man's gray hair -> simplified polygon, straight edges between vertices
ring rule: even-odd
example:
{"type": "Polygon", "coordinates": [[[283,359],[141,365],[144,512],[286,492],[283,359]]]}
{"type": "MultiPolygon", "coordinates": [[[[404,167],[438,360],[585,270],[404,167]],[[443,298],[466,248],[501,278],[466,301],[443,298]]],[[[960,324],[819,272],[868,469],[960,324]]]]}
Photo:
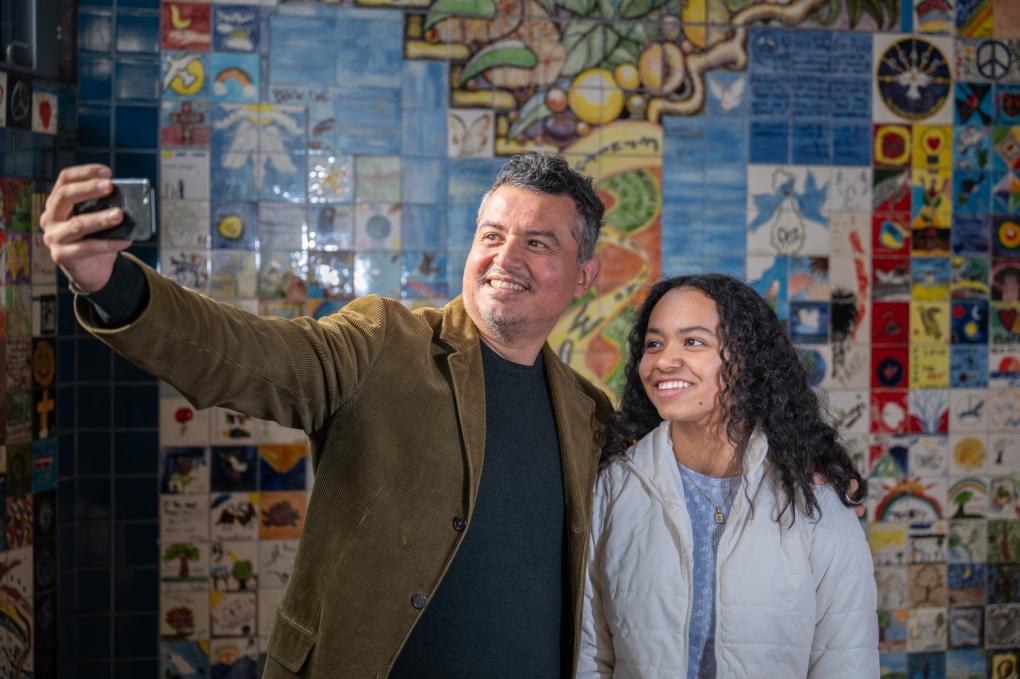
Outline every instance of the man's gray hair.
{"type": "Polygon", "coordinates": [[[511,157],[499,172],[481,201],[479,212],[491,194],[501,186],[508,185],[541,193],[558,196],[567,195],[572,199],[578,218],[577,224],[572,226],[572,232],[579,245],[578,261],[583,263],[589,260],[594,254],[604,214],[604,208],[595,191],[592,179],[572,169],[563,156],[550,154],[543,151],[531,151],[511,157]]]}

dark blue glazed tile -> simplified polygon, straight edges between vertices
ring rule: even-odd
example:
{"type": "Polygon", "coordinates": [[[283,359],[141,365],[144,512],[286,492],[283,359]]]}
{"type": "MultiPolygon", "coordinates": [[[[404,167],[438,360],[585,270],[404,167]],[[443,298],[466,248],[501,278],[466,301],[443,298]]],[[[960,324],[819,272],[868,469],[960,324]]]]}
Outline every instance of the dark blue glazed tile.
{"type": "Polygon", "coordinates": [[[114,156],[114,171],[116,176],[139,178],[148,178],[153,185],[157,185],[156,181],[158,158],[156,152],[117,152],[114,156]]]}
{"type": "Polygon", "coordinates": [[[147,381],[156,380],[153,376],[138,367],[123,357],[118,354],[114,354],[113,361],[113,379],[118,382],[128,382],[147,381]]]}
{"type": "Polygon", "coordinates": [[[157,474],[159,444],[157,431],[114,431],[114,470],[116,474],[157,474]]]}
{"type": "Polygon", "coordinates": [[[76,529],[77,557],[78,567],[101,566],[110,566],[112,538],[110,526],[106,523],[79,523],[76,529]]]}
{"type": "Polygon", "coordinates": [[[754,121],[750,122],[750,162],[757,164],[778,164],[788,162],[789,130],[785,120],[772,122],[754,121]]]}
{"type": "Polygon", "coordinates": [[[112,590],[112,572],[108,569],[81,569],[78,573],[78,593],[79,613],[84,614],[92,614],[107,613],[111,612],[112,590]]]}
{"type": "Polygon", "coordinates": [[[133,14],[119,13],[117,17],[117,27],[116,48],[119,53],[135,53],[158,54],[160,46],[160,18],[158,14],[133,14]]]}
{"type": "Polygon", "coordinates": [[[80,475],[109,475],[111,471],[113,454],[112,437],[109,431],[80,431],[78,437],[76,455],[78,462],[77,470],[80,475]]]}
{"type": "Polygon", "coordinates": [[[111,350],[97,339],[87,337],[77,341],[77,378],[78,382],[103,381],[109,380],[111,372],[111,350]]]}
{"type": "Polygon", "coordinates": [[[116,528],[116,557],[115,564],[118,568],[125,566],[155,566],[158,561],[159,550],[158,541],[158,524],[155,522],[119,523],[116,528]]]}
{"type": "Polygon", "coordinates": [[[155,101],[159,98],[160,80],[160,63],[155,59],[138,58],[119,58],[116,63],[115,90],[116,99],[129,99],[151,101],[155,101]]]}
{"type": "MultiPolygon", "coordinates": [[[[75,536],[73,526],[69,525],[75,520],[75,497],[76,491],[75,478],[63,478],[58,485],[58,541],[60,545],[60,555],[61,565],[67,559],[73,566],[75,553],[75,536]]],[[[73,447],[68,447],[72,452],[73,457],[73,447]]]]}
{"type": "Polygon", "coordinates": [[[106,58],[97,58],[81,56],[78,63],[79,87],[79,97],[86,101],[108,101],[112,95],[113,60],[106,58]]]}
{"type": "Polygon", "coordinates": [[[119,428],[149,428],[158,426],[158,385],[154,382],[146,385],[115,386],[115,401],[114,408],[115,414],[114,427],[119,428]]]}
{"type": "Polygon", "coordinates": [[[145,568],[117,569],[114,573],[114,608],[117,613],[153,611],[158,609],[158,591],[159,573],[157,569],[145,568]]]}
{"type": "Polygon", "coordinates": [[[79,385],[77,389],[77,399],[76,403],[77,413],[76,420],[78,427],[91,428],[105,428],[111,426],[111,412],[110,388],[107,386],[79,385]]]}
{"type": "Polygon", "coordinates": [[[833,149],[832,164],[839,165],[868,166],[871,162],[871,126],[865,121],[850,121],[846,122],[834,122],[832,126],[833,149]]]}
{"type": "MultiPolygon", "coordinates": [[[[112,165],[112,153],[101,151],[80,151],[76,154],[75,163],[86,164],[95,163],[110,166],[112,165]]],[[[62,333],[67,331],[66,329],[73,326],[61,326],[57,326],[62,333]]],[[[72,322],[76,323],[72,315],[72,322]]]]}
{"type": "Polygon", "coordinates": [[[398,13],[374,10],[352,9],[340,9],[337,15],[337,35],[333,50],[336,55],[336,85],[343,87],[397,88],[401,86],[404,40],[404,18],[398,13]]]}
{"type": "MultiPolygon", "coordinates": [[[[141,261],[152,268],[158,268],[158,248],[156,244],[152,242],[136,242],[126,251],[136,257],[141,261]]],[[[117,359],[115,354],[115,360],[117,359]]]]}
{"type": "Polygon", "coordinates": [[[160,0],[117,0],[117,5],[118,9],[132,8],[143,9],[159,9],[160,5],[160,0]]]}
{"type": "MultiPolygon", "coordinates": [[[[69,428],[67,432],[62,432],[58,437],[58,475],[61,490],[65,479],[73,479],[76,475],[75,455],[76,451],[75,434],[73,429],[69,428]]],[[[58,402],[65,397],[73,402],[73,386],[59,386],[58,391],[58,402]]],[[[65,507],[61,502],[61,524],[65,519],[70,520],[74,518],[73,501],[65,507]],[[64,509],[68,510],[65,515],[64,509]]],[[[68,421],[74,421],[72,416],[68,421]]]]}
{"type": "Polygon", "coordinates": [[[94,11],[83,9],[79,11],[78,24],[78,51],[111,52],[113,45],[113,16],[110,12],[94,11]]]}
{"type": "Polygon", "coordinates": [[[114,618],[114,653],[117,658],[136,657],[155,657],[157,653],[157,642],[159,634],[158,610],[154,610],[146,614],[119,615],[114,618]]]}
{"type": "MultiPolygon", "coordinates": [[[[108,615],[83,615],[78,618],[79,630],[78,657],[83,660],[93,660],[110,658],[112,649],[111,644],[111,627],[112,617],[108,615]]],[[[110,676],[108,660],[95,663],[81,662],[80,667],[85,676],[110,676]],[[101,674],[91,674],[92,671],[100,671],[100,668],[107,673],[101,674]]]]}
{"type": "Polygon", "coordinates": [[[116,520],[158,519],[158,485],[155,477],[150,478],[138,477],[125,477],[115,480],[116,501],[115,516],[116,520]]]}
{"type": "Polygon", "coordinates": [[[109,106],[95,105],[83,105],[78,112],[79,126],[79,141],[82,147],[109,147],[111,139],[111,115],[109,106]]]}
{"type": "Polygon", "coordinates": [[[112,515],[111,499],[112,485],[109,477],[78,477],[77,482],[76,512],[79,523],[86,521],[97,521],[108,520],[112,515]]]}
{"type": "MultiPolygon", "coordinates": [[[[154,677],[159,675],[159,665],[156,659],[128,659],[126,660],[118,658],[114,665],[114,672],[111,679],[144,679],[150,677],[154,677]]],[[[155,632],[152,638],[156,638],[155,632]]]]}
{"type": "Polygon", "coordinates": [[[159,109],[155,106],[143,106],[118,104],[115,108],[115,131],[114,135],[115,145],[118,149],[130,148],[135,149],[156,149],[158,145],[158,123],[159,109]]]}

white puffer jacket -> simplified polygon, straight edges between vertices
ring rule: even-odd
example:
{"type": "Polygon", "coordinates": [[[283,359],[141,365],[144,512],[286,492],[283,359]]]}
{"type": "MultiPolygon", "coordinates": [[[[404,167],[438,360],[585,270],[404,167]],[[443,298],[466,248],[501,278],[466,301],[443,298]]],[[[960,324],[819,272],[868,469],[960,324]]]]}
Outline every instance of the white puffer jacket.
{"type": "MultiPolygon", "coordinates": [[[[776,494],[766,474],[766,439],[756,434],[748,451],[744,485],[738,490],[718,548],[716,580],[716,654],[718,679],[870,679],[879,677],[878,632],[873,562],[865,535],[853,511],[843,505],[830,485],[814,488],[822,515],[812,520],[799,512],[791,528],[788,510],[781,525],[775,521],[776,494]],[[748,496],[755,507],[749,512],[748,496]]],[[[692,595],[692,529],[670,439],[668,421],[642,439],[624,460],[616,461],[603,472],[596,487],[578,677],[686,678],[688,633],[692,595]]]]}

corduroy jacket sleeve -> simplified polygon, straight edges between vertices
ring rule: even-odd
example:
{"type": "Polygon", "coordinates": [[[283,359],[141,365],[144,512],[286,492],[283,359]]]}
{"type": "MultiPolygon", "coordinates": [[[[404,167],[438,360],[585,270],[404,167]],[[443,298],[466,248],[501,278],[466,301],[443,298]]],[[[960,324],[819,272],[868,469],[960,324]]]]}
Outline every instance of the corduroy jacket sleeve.
{"type": "Polygon", "coordinates": [[[141,368],[169,382],[197,407],[223,406],[311,433],[321,429],[330,415],[355,393],[385,346],[387,327],[383,299],[372,295],[354,301],[341,312],[320,320],[305,318],[292,320],[254,315],[187,289],[136,261],[145,273],[150,293],[148,305],[133,323],[117,328],[97,327],[92,306],[83,300],[75,301],[75,312],[83,327],[141,368]]]}

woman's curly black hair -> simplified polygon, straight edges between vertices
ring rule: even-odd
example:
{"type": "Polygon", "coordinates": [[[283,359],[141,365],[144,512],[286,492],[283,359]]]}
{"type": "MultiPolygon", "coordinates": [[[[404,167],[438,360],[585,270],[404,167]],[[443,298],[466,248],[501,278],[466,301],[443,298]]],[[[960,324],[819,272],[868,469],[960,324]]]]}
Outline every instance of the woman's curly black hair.
{"type": "Polygon", "coordinates": [[[824,420],[821,402],[808,383],[804,369],[782,323],[764,299],[753,288],[735,278],[721,273],[672,277],[653,286],[638,313],[638,319],[629,336],[629,358],[626,370],[626,381],[619,409],[614,415],[600,465],[604,468],[615,458],[624,456],[631,445],[662,423],[659,414],[647,396],[637,369],[644,353],[645,336],[652,310],[665,294],[680,287],[699,290],[715,302],[720,320],[721,388],[717,398],[728,439],[736,447],[739,466],[743,469],[747,442],[756,428],[766,435],[769,447],[769,463],[785,496],[776,520],[790,508],[792,521],[799,506],[810,518],[820,509],[813,493],[813,472],[824,475],[846,505],[853,504],[847,494],[852,480],[858,484],[854,502],[864,495],[865,484],[833,427],[824,420]]]}

